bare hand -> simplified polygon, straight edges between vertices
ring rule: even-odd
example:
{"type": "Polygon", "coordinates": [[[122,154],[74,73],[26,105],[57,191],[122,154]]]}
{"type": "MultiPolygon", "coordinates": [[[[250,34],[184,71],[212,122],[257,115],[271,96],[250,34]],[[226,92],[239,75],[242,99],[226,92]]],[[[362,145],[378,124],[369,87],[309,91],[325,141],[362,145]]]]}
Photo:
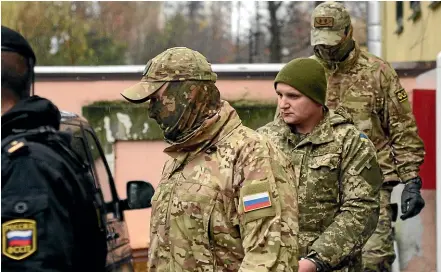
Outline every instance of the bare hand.
{"type": "Polygon", "coordinates": [[[312,261],[305,259],[299,261],[299,268],[298,272],[316,272],[316,266],[312,261]]]}

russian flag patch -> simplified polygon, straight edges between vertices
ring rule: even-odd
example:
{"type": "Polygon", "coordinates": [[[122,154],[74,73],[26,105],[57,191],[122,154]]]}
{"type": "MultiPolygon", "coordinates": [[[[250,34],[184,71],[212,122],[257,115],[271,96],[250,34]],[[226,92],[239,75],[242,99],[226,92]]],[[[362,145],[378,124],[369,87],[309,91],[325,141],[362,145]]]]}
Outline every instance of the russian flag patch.
{"type": "Polygon", "coordinates": [[[270,197],[268,192],[264,192],[256,194],[248,195],[247,195],[243,197],[244,213],[264,208],[271,207],[271,202],[270,197]]]}
{"type": "Polygon", "coordinates": [[[7,221],[2,224],[2,251],[3,255],[15,260],[21,260],[26,258],[36,252],[37,248],[37,228],[35,220],[27,219],[14,219],[16,220],[7,221]]]}

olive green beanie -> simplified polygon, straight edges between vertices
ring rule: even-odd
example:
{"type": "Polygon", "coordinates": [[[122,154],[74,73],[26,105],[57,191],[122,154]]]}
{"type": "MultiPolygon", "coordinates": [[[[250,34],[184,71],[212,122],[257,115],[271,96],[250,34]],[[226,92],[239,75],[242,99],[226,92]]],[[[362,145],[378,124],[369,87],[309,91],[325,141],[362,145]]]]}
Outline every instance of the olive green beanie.
{"type": "Polygon", "coordinates": [[[297,90],[321,105],[325,105],[327,82],[325,71],[323,66],[316,60],[309,58],[298,58],[291,61],[284,66],[277,75],[274,81],[274,87],[276,88],[277,83],[283,83],[295,88],[297,90]]]}

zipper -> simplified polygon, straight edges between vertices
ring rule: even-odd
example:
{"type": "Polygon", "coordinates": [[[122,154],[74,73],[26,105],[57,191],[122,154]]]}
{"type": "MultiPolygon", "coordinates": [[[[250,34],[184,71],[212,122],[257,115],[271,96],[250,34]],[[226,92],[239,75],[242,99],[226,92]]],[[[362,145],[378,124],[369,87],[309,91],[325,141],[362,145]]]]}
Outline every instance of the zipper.
{"type": "MultiPolygon", "coordinates": [[[[167,236],[169,236],[170,224],[170,217],[172,202],[175,192],[176,187],[179,182],[180,184],[181,178],[183,176],[179,175],[176,181],[174,182],[173,183],[170,193],[169,199],[168,200],[167,211],[165,219],[165,227],[167,236]]],[[[172,248],[170,245],[170,239],[169,242],[170,253],[173,255],[172,248]]],[[[175,172],[175,171],[179,169],[179,166],[178,169],[176,169],[170,174],[169,179],[175,172]]],[[[175,166],[174,164],[173,169],[175,166]]],[[[176,163],[176,162],[177,161],[173,162],[176,163]]]]}
{"type": "Polygon", "coordinates": [[[213,229],[211,217],[211,215],[214,209],[215,204],[213,204],[213,205],[211,208],[209,213],[210,217],[208,223],[208,237],[210,249],[212,256],[213,268],[213,272],[215,272],[217,269],[216,258],[215,249],[214,240],[211,234],[213,229]]]}

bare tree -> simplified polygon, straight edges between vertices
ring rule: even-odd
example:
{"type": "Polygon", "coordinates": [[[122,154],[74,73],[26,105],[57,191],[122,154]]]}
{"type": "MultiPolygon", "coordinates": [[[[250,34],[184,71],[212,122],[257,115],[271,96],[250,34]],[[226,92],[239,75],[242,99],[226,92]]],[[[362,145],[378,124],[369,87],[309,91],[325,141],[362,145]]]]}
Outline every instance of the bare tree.
{"type": "Polygon", "coordinates": [[[301,7],[302,3],[296,2],[291,2],[287,8],[287,16],[288,20],[284,23],[283,34],[283,38],[282,42],[284,47],[285,54],[283,54],[283,61],[285,62],[297,57],[305,57],[311,55],[313,51],[310,45],[310,9],[314,7],[301,7]]]}
{"type": "Polygon", "coordinates": [[[269,29],[271,37],[269,46],[270,56],[269,63],[278,63],[282,62],[282,54],[281,49],[282,51],[281,34],[281,28],[283,27],[280,23],[280,21],[277,16],[277,12],[282,5],[283,2],[279,1],[268,1],[267,3],[270,20],[269,25],[269,29]]]}

